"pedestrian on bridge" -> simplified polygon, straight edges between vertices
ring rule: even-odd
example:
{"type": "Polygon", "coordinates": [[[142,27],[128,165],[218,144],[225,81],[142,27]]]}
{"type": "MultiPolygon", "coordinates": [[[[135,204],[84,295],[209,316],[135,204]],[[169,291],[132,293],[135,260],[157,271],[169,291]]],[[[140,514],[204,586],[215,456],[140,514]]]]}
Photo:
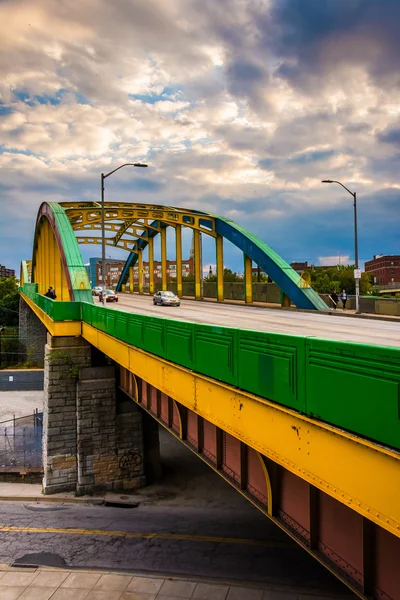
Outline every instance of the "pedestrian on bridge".
{"type": "Polygon", "coordinates": [[[55,290],[50,286],[48,291],[46,292],[45,296],[50,298],[54,300],[55,300],[57,296],[56,295],[55,290]]]}
{"type": "Polygon", "coordinates": [[[335,311],[336,310],[339,299],[339,298],[337,294],[336,289],[334,289],[330,296],[331,301],[332,300],[334,307],[335,311]]]}
{"type": "Polygon", "coordinates": [[[343,289],[341,294],[340,297],[341,300],[343,305],[343,310],[345,310],[346,303],[348,298],[348,294],[347,294],[345,289],[343,289]]]}

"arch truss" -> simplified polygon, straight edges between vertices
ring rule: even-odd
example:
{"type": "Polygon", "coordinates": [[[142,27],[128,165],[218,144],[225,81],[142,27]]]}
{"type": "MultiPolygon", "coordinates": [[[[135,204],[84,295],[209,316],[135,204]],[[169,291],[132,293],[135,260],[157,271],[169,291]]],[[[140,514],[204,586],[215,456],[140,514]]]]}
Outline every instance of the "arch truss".
{"type": "MultiPolygon", "coordinates": [[[[168,286],[167,237],[167,227],[175,231],[175,263],[174,275],[178,295],[182,296],[183,287],[182,274],[182,228],[190,228],[193,233],[193,262],[195,297],[199,300],[202,296],[202,234],[215,238],[217,293],[218,301],[224,301],[224,285],[223,240],[228,240],[244,253],[244,282],[246,303],[252,303],[252,276],[254,263],[278,285],[283,293],[284,304],[289,305],[290,301],[300,309],[328,310],[327,305],[298,273],[264,242],[232,221],[211,213],[181,208],[133,203],[105,202],[105,246],[125,249],[129,254],[117,286],[120,291],[128,282],[131,293],[134,288],[135,270],[139,293],[143,293],[145,276],[148,280],[148,289],[151,294],[155,291],[154,237],[161,235],[161,289],[166,290],[168,286]],[[143,256],[145,248],[148,258],[146,266],[143,256]]],[[[70,299],[78,299],[80,291],[89,291],[89,281],[83,275],[84,267],[77,244],[101,245],[102,211],[98,202],[67,202],[58,204],[42,204],[36,226],[34,252],[32,260],[32,282],[39,282],[39,291],[44,290],[50,281],[54,280],[56,289],[59,283],[63,297],[69,295],[70,299]],[[52,262],[62,264],[64,275],[60,274],[58,281],[42,257],[49,249],[52,262]]]]}

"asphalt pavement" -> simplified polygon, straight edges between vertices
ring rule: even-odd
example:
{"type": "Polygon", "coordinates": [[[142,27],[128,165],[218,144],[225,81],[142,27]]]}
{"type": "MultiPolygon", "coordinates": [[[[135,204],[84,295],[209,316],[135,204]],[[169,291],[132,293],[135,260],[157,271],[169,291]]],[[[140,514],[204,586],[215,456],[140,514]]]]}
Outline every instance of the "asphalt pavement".
{"type": "Polygon", "coordinates": [[[292,310],[283,310],[253,306],[222,304],[204,301],[182,300],[180,307],[153,305],[151,296],[120,294],[118,303],[109,303],[107,307],[130,312],[165,317],[173,319],[259,331],[264,331],[337,340],[389,346],[400,347],[400,322],[353,318],[332,314],[320,314],[313,312],[299,312],[292,310]]]}
{"type": "Polygon", "coordinates": [[[296,595],[301,592],[327,594],[332,598],[353,597],[347,589],[293,541],[215,473],[167,432],[163,432],[161,445],[164,471],[163,478],[159,483],[139,491],[136,497],[139,506],[128,508],[82,504],[31,502],[1,502],[0,507],[0,562],[11,564],[19,563],[66,568],[100,569],[149,575],[201,578],[218,581],[276,586],[296,595]]]}

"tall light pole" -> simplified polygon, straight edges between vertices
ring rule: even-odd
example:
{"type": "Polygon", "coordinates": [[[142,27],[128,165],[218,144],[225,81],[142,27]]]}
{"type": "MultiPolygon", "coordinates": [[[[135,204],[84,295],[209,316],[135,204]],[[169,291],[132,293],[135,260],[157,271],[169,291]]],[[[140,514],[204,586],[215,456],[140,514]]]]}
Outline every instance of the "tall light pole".
{"type": "MultiPolygon", "coordinates": [[[[340,185],[353,197],[354,215],[354,231],[355,253],[355,268],[358,272],[359,267],[358,252],[358,244],[357,221],[357,201],[356,192],[352,192],[344,185],[341,182],[333,180],[322,180],[322,183],[335,183],[340,185]]],[[[359,278],[355,276],[356,301],[356,314],[360,314],[359,305],[359,278]]]]}
{"type": "Polygon", "coordinates": [[[105,250],[105,217],[104,194],[104,180],[120,169],[127,166],[140,167],[144,168],[148,166],[147,164],[137,163],[125,163],[105,175],[102,172],[101,177],[101,201],[102,209],[101,207],[102,223],[102,286],[103,290],[102,297],[102,303],[104,307],[106,302],[105,294],[106,288],[105,275],[106,269],[105,265],[106,261],[105,250]]]}

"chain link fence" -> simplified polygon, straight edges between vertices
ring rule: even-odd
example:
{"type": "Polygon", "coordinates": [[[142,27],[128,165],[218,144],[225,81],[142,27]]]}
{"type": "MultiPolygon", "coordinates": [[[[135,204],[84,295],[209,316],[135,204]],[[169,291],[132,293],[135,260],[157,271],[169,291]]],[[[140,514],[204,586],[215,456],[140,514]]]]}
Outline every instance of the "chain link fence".
{"type": "Polygon", "coordinates": [[[43,418],[43,413],[35,409],[32,415],[27,416],[6,421],[0,423],[0,472],[15,471],[25,471],[41,469],[43,465],[42,454],[43,418]]]}

